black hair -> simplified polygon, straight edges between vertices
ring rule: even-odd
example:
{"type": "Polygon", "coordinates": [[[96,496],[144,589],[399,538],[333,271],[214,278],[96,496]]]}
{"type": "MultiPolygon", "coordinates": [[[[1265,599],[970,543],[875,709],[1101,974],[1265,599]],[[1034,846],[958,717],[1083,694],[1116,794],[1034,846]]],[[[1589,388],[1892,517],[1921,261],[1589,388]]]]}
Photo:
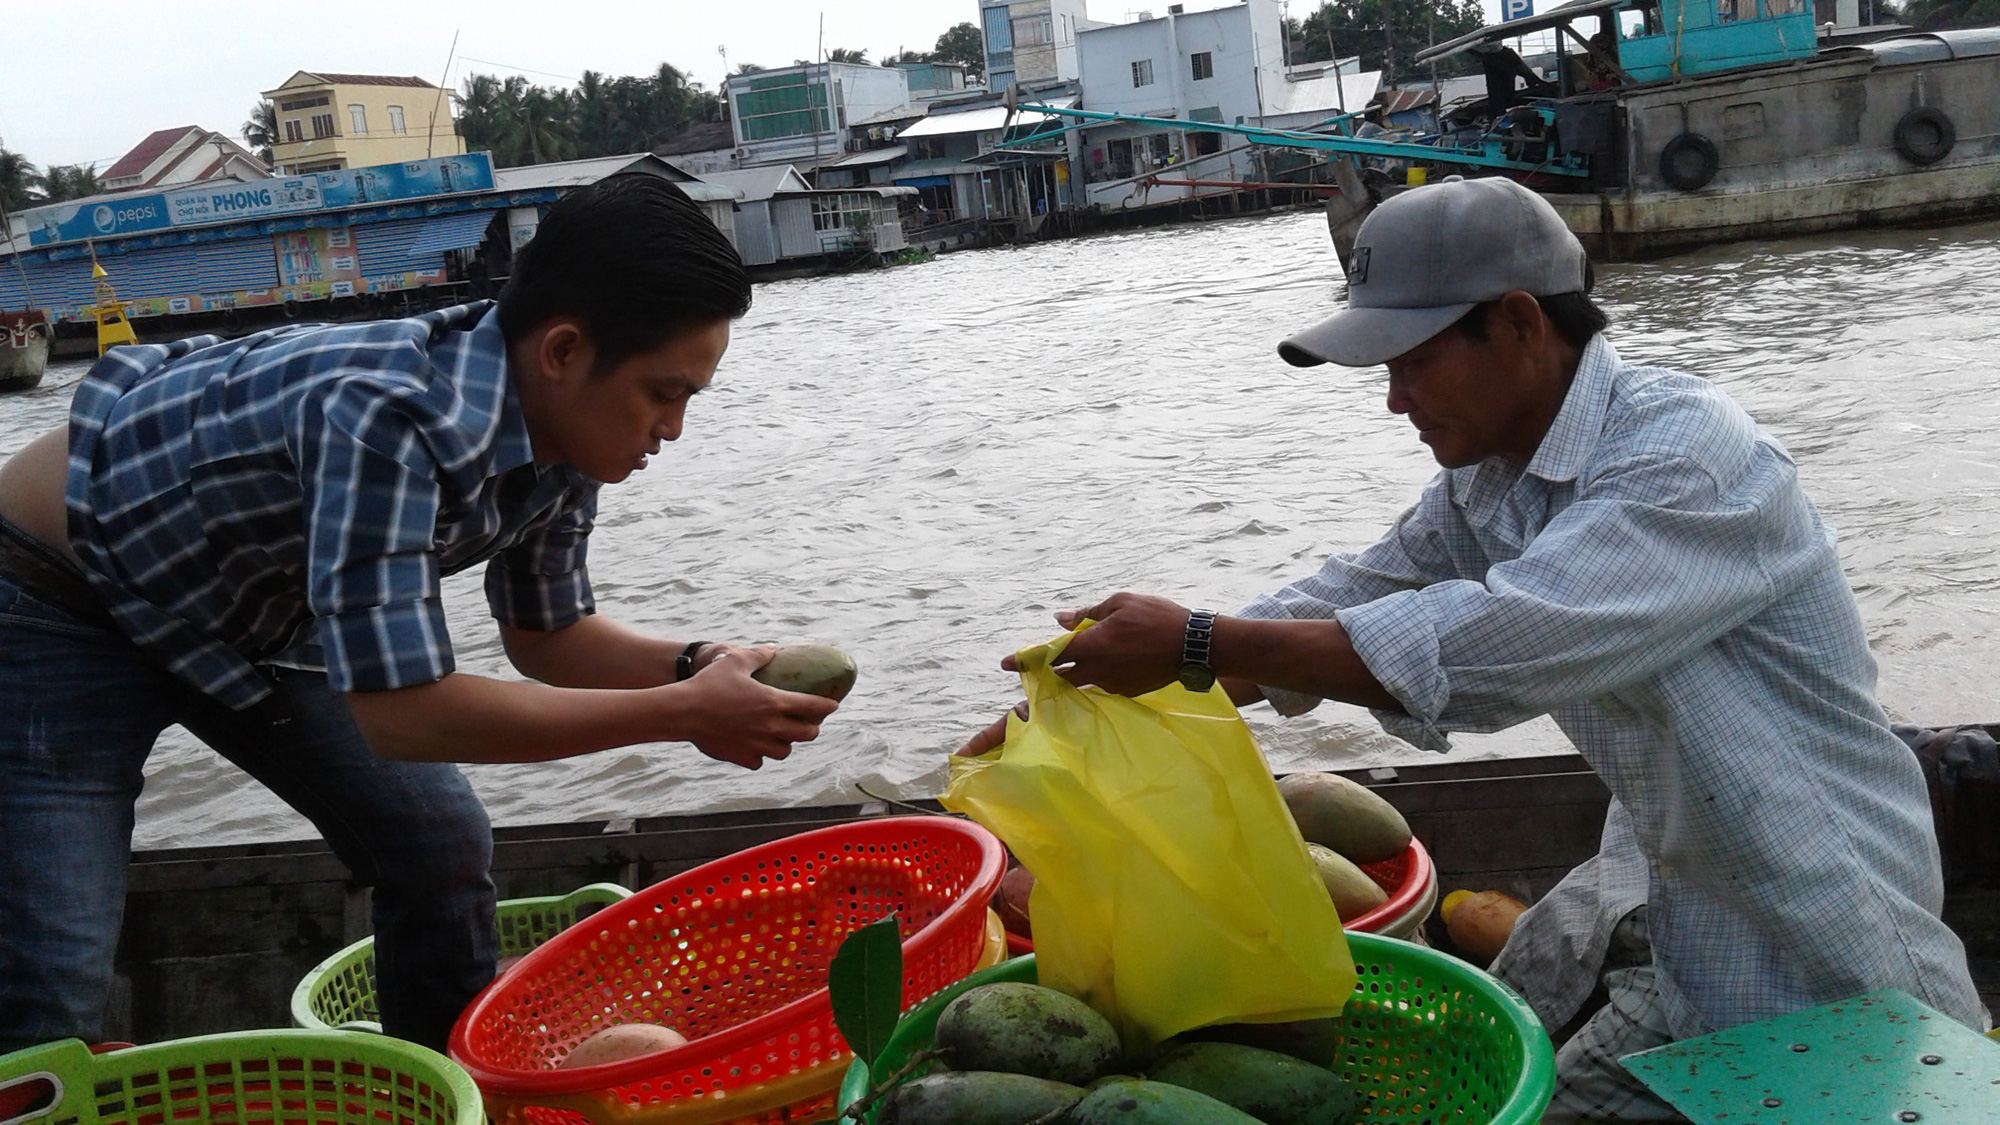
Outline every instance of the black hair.
{"type": "MultiPolygon", "coordinates": [[[[1584,289],[1580,291],[1534,297],[1542,311],[1566,342],[1580,351],[1587,346],[1591,338],[1609,326],[1610,316],[1587,295],[1594,284],[1594,270],[1586,259],[1584,289]]],[[[1480,302],[1454,323],[1453,327],[1467,338],[1477,341],[1487,340],[1486,314],[1498,301],[1480,302]]]]}
{"type": "Polygon", "coordinates": [[[645,173],[621,173],[575,190],[559,199],[541,220],[535,237],[517,253],[512,272],[498,299],[501,328],[510,346],[553,316],[572,316],[580,321],[596,351],[596,368],[603,371],[632,355],[661,346],[677,332],[716,320],[741,318],[752,304],[750,283],[737,250],[703,210],[668,179],[645,173]]]}

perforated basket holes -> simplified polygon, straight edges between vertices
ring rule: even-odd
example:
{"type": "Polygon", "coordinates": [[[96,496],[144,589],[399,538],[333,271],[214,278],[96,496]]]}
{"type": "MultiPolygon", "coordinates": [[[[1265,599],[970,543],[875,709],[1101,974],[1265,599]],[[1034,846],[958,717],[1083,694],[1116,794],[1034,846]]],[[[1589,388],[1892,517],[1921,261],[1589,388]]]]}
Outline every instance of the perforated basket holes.
{"type": "Polygon", "coordinates": [[[357,1020],[379,1020],[379,1010],[375,992],[374,958],[372,952],[367,953],[329,972],[318,984],[309,999],[309,1006],[314,1015],[331,1027],[357,1020]]]}
{"type": "Polygon", "coordinates": [[[387,1065],[321,1057],[253,1057],[141,1070],[99,1080],[92,1088],[101,1125],[167,1125],[172,1122],[200,1122],[204,1125],[293,1125],[309,1121],[319,1125],[457,1125],[460,1110],[450,1092],[425,1079],[387,1065]]]}
{"type": "MultiPolygon", "coordinates": [[[[664,1024],[699,1042],[798,1001],[807,1001],[769,1034],[718,1039],[705,1059],[690,1050],[661,1056],[661,1071],[603,1091],[637,1108],[728,1093],[788,1075],[825,1069],[833,1086],[849,1055],[833,1022],[826,987],[827,964],[852,930],[895,912],[905,944],[905,1006],[958,979],[975,966],[985,941],[983,911],[966,909],[946,928],[915,937],[966,895],[981,865],[981,845],[959,832],[921,832],[890,842],[860,841],[806,851],[771,849],[743,853],[735,869],[710,867],[662,882],[606,909],[549,943],[562,956],[508,982],[506,995],[490,996],[471,1026],[467,1046],[480,1066],[545,1073],[577,1043],[608,1024],[639,1021],[664,1024]]],[[[525,1093],[521,1099],[542,1125],[562,1125],[565,1111],[534,1107],[525,1093]]]]}
{"type": "Polygon", "coordinates": [[[1512,1043],[1489,997],[1454,983],[1400,975],[1394,962],[1356,962],[1358,985],[1340,1020],[1342,1039],[1333,1067],[1369,1100],[1365,1118],[1399,1122],[1485,1122],[1504,1104],[1523,1062],[1518,1044],[1512,1043]]]}

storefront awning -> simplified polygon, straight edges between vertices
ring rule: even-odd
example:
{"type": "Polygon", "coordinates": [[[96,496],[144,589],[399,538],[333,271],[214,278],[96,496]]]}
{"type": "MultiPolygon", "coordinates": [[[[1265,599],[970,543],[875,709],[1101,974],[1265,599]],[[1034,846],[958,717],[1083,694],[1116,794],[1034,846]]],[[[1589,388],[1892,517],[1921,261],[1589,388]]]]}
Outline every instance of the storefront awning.
{"type": "Polygon", "coordinates": [[[404,252],[411,256],[424,255],[479,245],[496,211],[480,210],[441,215],[427,220],[404,252]]]}

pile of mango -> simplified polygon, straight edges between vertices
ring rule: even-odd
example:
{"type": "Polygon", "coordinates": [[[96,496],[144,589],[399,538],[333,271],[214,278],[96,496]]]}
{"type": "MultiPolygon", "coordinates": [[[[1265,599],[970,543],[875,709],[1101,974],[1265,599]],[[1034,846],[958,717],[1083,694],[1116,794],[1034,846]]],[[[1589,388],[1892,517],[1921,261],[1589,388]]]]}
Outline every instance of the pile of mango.
{"type": "MultiPolygon", "coordinates": [[[[1345,1125],[1355,1119],[1360,1104],[1353,1089],[1338,1073],[1291,1054],[1238,1043],[1183,1036],[1170,1039],[1140,1059],[1126,1058],[1111,1023],[1083,1002],[1051,988],[1004,981],[970,989],[952,1001],[939,1016],[933,1044],[946,1068],[903,1083],[888,1096],[876,1119],[877,1125],[1345,1125]]],[[[1323,1035],[1316,1038],[1330,1059],[1333,1045],[1323,1035]]]]}
{"type": "Polygon", "coordinates": [[[1359,866],[1393,859],[1405,853],[1413,835],[1403,815],[1378,794],[1359,784],[1333,773],[1308,772],[1291,774],[1278,781],[1278,789],[1301,834],[1342,920],[1349,921],[1386,903],[1388,893],[1359,866]]]}

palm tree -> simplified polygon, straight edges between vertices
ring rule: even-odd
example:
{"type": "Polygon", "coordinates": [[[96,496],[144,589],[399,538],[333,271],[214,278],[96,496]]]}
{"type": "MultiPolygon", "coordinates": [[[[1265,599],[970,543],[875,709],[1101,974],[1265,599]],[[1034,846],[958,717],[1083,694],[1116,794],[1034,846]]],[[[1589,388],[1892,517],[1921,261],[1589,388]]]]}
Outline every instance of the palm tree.
{"type": "Polygon", "coordinates": [[[93,168],[86,164],[68,166],[52,166],[36,179],[41,187],[44,201],[53,203],[85,198],[102,193],[103,189],[93,168]]]}
{"type": "Polygon", "coordinates": [[[273,163],[273,147],[278,142],[279,134],[275,104],[266,98],[254,105],[249,117],[240,125],[241,136],[245,143],[267,167],[273,163]]]}
{"type": "Polygon", "coordinates": [[[862,65],[868,65],[867,50],[852,50],[844,48],[837,48],[827,53],[826,61],[836,63],[848,63],[862,65]]]}
{"type": "Polygon", "coordinates": [[[0,143],[0,208],[12,212],[18,211],[38,202],[31,194],[31,190],[36,186],[40,178],[38,168],[23,156],[8,150],[0,143]]]}

